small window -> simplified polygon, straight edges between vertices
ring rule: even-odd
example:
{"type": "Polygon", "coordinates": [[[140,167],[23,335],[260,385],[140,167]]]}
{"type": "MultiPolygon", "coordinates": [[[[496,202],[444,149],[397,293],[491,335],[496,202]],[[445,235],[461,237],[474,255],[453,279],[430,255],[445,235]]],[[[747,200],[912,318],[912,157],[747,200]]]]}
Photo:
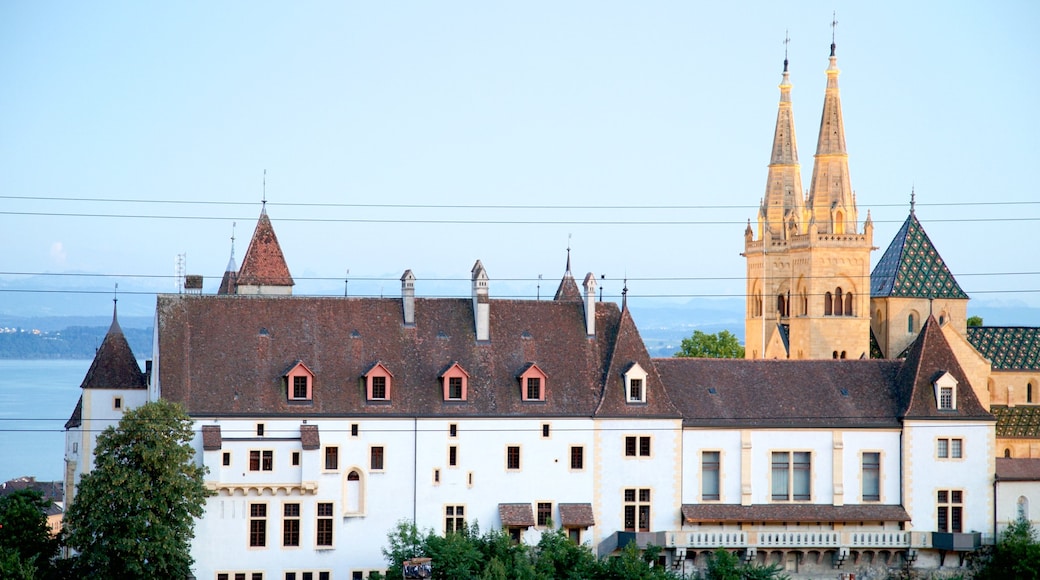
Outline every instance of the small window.
{"type": "Polygon", "coordinates": [[[386,399],[386,377],[381,376],[372,377],[372,399],[386,399]]]}
{"type": "Polygon", "coordinates": [[[370,450],[370,468],[375,471],[380,471],[384,469],[384,448],[381,446],[373,446],[370,450]]]}
{"type": "Polygon", "coordinates": [[[391,399],[392,381],[392,375],[387,367],[382,362],[378,362],[366,372],[362,378],[366,391],[367,399],[371,401],[387,401],[391,399]]]}
{"type": "Polygon", "coordinates": [[[338,446],[329,446],[325,448],[325,470],[338,470],[338,446]]]}
{"type": "Polygon", "coordinates": [[[114,397],[113,402],[113,408],[116,410],[122,410],[123,402],[122,397],[114,397]]]}
{"type": "Polygon", "coordinates": [[[449,456],[448,460],[449,466],[457,466],[458,462],[458,447],[453,445],[454,446],[449,446],[449,456]]]}
{"type": "Polygon", "coordinates": [[[720,451],[703,451],[702,456],[701,485],[702,489],[701,497],[703,501],[716,501],[720,499],[720,451]]]}
{"type": "Polygon", "coordinates": [[[222,457],[222,465],[225,466],[230,466],[231,464],[231,453],[229,452],[223,452],[222,457]]]}
{"type": "Polygon", "coordinates": [[[265,425],[262,423],[258,423],[256,426],[256,432],[257,436],[264,436],[265,430],[265,425]]]}
{"type": "Polygon", "coordinates": [[[864,452],[862,456],[862,497],[863,501],[880,501],[880,452],[864,452]]]}
{"type": "Polygon", "coordinates": [[[581,544],[581,528],[568,528],[567,531],[569,539],[576,544],[581,544]]]}
{"type": "Polygon", "coordinates": [[[1033,403],[1033,385],[1030,381],[1026,386],[1027,403],[1033,403]]]}
{"type": "Polygon", "coordinates": [[[306,399],[308,394],[308,377],[304,376],[295,376],[293,379],[293,392],[292,399],[306,399]]]}
{"type": "Polygon", "coordinates": [[[333,543],[333,505],[331,502],[319,502],[317,505],[317,513],[316,544],[323,547],[331,547],[333,543]]]}
{"type": "Polygon", "coordinates": [[[542,438],[546,438],[550,437],[550,424],[545,423],[547,424],[542,424],[542,438]]]}
{"type": "Polygon", "coordinates": [[[963,530],[963,492],[960,490],[939,490],[937,493],[937,531],[944,533],[961,533],[963,530]]]}
{"type": "Polygon", "coordinates": [[[543,527],[549,526],[551,522],[552,506],[552,502],[537,502],[536,521],[536,526],[543,527]]]}
{"type": "Polygon", "coordinates": [[[916,325],[915,324],[915,317],[913,313],[908,315],[907,322],[907,333],[911,333],[915,332],[916,325]]]}
{"type": "Polygon", "coordinates": [[[283,377],[283,384],[287,390],[287,396],[290,401],[308,401],[312,399],[312,390],[314,375],[308,367],[301,362],[297,361],[288,369],[283,377]]]}
{"type": "Polygon", "coordinates": [[[249,457],[249,471],[273,471],[273,450],[251,450],[249,457]]]}
{"type": "Polygon", "coordinates": [[[651,440],[650,436],[627,436],[625,439],[625,457],[649,457],[651,454],[651,440]]]}
{"type": "Polygon", "coordinates": [[[955,459],[959,459],[963,458],[963,439],[959,438],[939,438],[937,441],[937,452],[936,454],[938,458],[946,459],[950,458],[955,459]]]}
{"type": "Polygon", "coordinates": [[[538,377],[531,377],[527,379],[527,400],[541,400],[541,379],[538,377]]]}
{"type": "Polygon", "coordinates": [[[461,377],[449,377],[448,397],[449,399],[458,400],[462,400],[462,386],[463,382],[461,377]]]}
{"type": "Polygon", "coordinates": [[[464,531],[466,525],[464,505],[449,505],[445,507],[445,533],[447,534],[464,531]]]}
{"type": "Polygon", "coordinates": [[[624,374],[625,398],[627,403],[646,403],[647,389],[646,380],[648,375],[638,363],[633,363],[624,374]]]}
{"type": "Polygon", "coordinates": [[[570,446],[570,468],[573,470],[580,470],[584,469],[584,448],[581,446],[570,446]]]}
{"type": "Polygon", "coordinates": [[[512,470],[520,470],[520,446],[507,446],[507,469],[512,470]]]}
{"type": "Polygon", "coordinates": [[[458,432],[458,428],[457,424],[450,424],[449,427],[449,437],[453,437],[451,438],[457,437],[458,432]]]}
{"type": "Polygon", "coordinates": [[[300,464],[300,452],[298,451],[294,451],[291,455],[291,465],[294,466],[299,466],[300,464]]]}
{"type": "Polygon", "coordinates": [[[642,400],[642,379],[632,379],[630,382],[630,390],[629,399],[633,401],[638,401],[642,400]]]}
{"type": "Polygon", "coordinates": [[[351,423],[351,436],[356,438],[359,434],[359,424],[355,423],[351,423]]]}
{"type": "Polygon", "coordinates": [[[465,401],[467,398],[467,391],[468,373],[457,363],[453,363],[441,376],[443,387],[443,397],[445,401],[465,401]]]}
{"type": "Polygon", "coordinates": [[[435,484],[439,484],[440,482],[440,469],[435,468],[434,471],[433,475],[433,479],[435,484]]]}

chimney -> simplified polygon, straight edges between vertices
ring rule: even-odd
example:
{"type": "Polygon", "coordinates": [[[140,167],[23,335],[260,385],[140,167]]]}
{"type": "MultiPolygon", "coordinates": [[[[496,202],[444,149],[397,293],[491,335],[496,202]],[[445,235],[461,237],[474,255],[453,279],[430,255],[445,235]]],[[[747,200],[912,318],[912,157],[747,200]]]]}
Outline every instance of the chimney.
{"type": "Polygon", "coordinates": [[[401,278],[401,284],[402,302],[404,325],[411,327],[415,325],[415,291],[414,287],[415,277],[412,271],[408,268],[401,278]]]}
{"type": "Polygon", "coordinates": [[[477,260],[471,272],[472,276],[472,294],[476,336],[477,341],[489,341],[489,320],[490,316],[489,301],[488,276],[480,260],[477,260]]]}
{"type": "Polygon", "coordinates": [[[584,279],[583,286],[585,291],[584,304],[586,327],[588,337],[594,337],[596,333],[595,326],[595,307],[597,284],[595,276],[592,272],[589,272],[584,279]]]}

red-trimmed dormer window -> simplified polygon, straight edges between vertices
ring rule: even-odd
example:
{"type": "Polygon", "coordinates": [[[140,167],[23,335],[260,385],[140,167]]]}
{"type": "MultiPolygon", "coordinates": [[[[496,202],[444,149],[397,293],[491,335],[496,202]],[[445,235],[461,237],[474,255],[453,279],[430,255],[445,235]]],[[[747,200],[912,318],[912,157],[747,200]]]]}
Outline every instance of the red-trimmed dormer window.
{"type": "Polygon", "coordinates": [[[312,399],[312,394],[314,378],[314,374],[302,361],[296,361],[289,368],[283,376],[283,379],[287,388],[287,398],[291,401],[308,401],[312,399]]]}
{"type": "Polygon", "coordinates": [[[376,362],[364,375],[364,380],[366,387],[366,396],[368,401],[389,401],[391,397],[391,391],[393,375],[386,366],[380,362],[376,362]]]}
{"type": "Polygon", "coordinates": [[[445,401],[463,401],[467,400],[468,381],[469,375],[458,363],[453,362],[441,375],[443,390],[443,396],[445,401]]]}
{"type": "Polygon", "coordinates": [[[521,390],[521,396],[523,401],[544,401],[546,396],[547,375],[534,363],[528,363],[518,377],[521,390]]]}

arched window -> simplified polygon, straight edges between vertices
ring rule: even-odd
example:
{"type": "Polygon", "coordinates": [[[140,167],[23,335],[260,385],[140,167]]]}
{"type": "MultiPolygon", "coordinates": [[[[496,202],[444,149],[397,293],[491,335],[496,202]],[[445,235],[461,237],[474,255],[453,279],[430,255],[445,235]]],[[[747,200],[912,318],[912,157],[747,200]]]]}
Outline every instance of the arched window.
{"type": "Polygon", "coordinates": [[[835,291],[834,299],[833,314],[839,316],[843,314],[843,292],[840,286],[835,291]]]}
{"type": "Polygon", "coordinates": [[[847,292],[846,296],[844,308],[844,314],[847,316],[853,316],[853,296],[851,292],[847,292]]]}
{"type": "Polygon", "coordinates": [[[1004,458],[1011,458],[1011,452],[1010,448],[1005,448],[1004,453],[1004,458]]]}
{"type": "Polygon", "coordinates": [[[777,295],[777,309],[779,317],[784,317],[788,316],[787,310],[786,308],[787,306],[785,298],[783,294],[777,295]]]}
{"type": "Polygon", "coordinates": [[[344,513],[348,515],[361,515],[364,511],[363,488],[360,472],[356,469],[350,471],[346,477],[346,484],[344,487],[344,513]]]}
{"type": "Polygon", "coordinates": [[[1027,403],[1033,403],[1033,386],[1031,382],[1027,383],[1026,390],[1027,399],[1027,403]]]}
{"type": "Polygon", "coordinates": [[[832,358],[834,359],[838,359],[838,351],[833,351],[832,358]]]}
{"type": "Polygon", "coordinates": [[[1017,503],[1017,516],[1020,521],[1024,521],[1028,520],[1029,511],[1028,500],[1025,496],[1019,496],[1017,503]]]}
{"type": "Polygon", "coordinates": [[[913,313],[908,315],[907,324],[907,333],[913,333],[915,328],[915,322],[914,318],[915,318],[913,313]]]}
{"type": "Polygon", "coordinates": [[[824,315],[833,315],[833,304],[832,299],[833,301],[832,295],[829,291],[825,294],[824,315]]]}
{"type": "Polygon", "coordinates": [[[839,234],[844,234],[845,232],[844,214],[839,210],[835,215],[835,222],[834,233],[839,234]]]}
{"type": "Polygon", "coordinates": [[[846,351],[841,351],[840,355],[840,359],[846,359],[846,351]]]}

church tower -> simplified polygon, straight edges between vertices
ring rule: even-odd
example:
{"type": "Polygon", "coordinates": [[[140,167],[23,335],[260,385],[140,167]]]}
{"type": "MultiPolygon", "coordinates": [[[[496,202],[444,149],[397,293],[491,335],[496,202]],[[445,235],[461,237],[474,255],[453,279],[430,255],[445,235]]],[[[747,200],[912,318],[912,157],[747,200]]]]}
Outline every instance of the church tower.
{"type": "Polygon", "coordinates": [[[745,256],[747,264],[745,342],[746,358],[789,358],[796,359],[857,358],[870,355],[869,273],[873,228],[869,213],[861,233],[858,229],[857,207],[850,182],[838,83],[839,69],[832,41],[825,97],[810,189],[807,198],[803,198],[791,102],[788,63],[785,58],[781,94],[765,194],[758,214],[757,235],[749,223],[745,232],[745,256]]]}

